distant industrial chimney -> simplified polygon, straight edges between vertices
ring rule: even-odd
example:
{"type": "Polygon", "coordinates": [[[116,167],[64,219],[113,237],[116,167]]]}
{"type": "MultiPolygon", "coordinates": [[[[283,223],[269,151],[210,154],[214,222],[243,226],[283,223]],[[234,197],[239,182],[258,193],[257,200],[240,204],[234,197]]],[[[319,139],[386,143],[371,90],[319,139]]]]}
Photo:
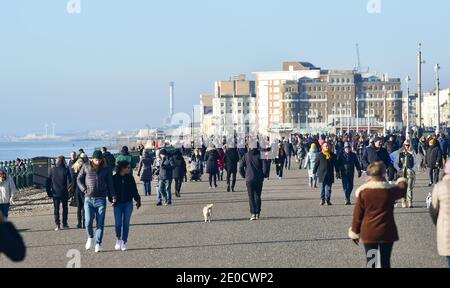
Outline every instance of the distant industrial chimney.
{"type": "Polygon", "coordinates": [[[172,117],[174,114],[174,87],[175,83],[174,82],[170,82],[169,85],[169,94],[170,92],[169,99],[169,117],[172,117]]]}

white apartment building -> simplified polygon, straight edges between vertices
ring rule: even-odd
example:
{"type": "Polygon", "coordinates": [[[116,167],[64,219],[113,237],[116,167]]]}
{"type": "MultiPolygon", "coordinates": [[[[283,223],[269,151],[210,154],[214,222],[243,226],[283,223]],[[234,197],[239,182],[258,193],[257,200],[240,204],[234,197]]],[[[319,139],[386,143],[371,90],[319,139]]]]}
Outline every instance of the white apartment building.
{"type": "Polygon", "coordinates": [[[256,130],[263,135],[269,135],[273,133],[280,133],[284,129],[280,123],[282,122],[282,95],[284,91],[282,91],[283,85],[288,81],[297,81],[298,79],[305,78],[316,79],[320,78],[320,68],[316,68],[312,64],[305,62],[285,62],[283,65],[283,71],[259,72],[253,72],[256,76],[256,112],[257,116],[256,123],[256,130]]]}
{"type": "MultiPolygon", "coordinates": [[[[437,122],[437,99],[436,90],[434,91],[424,93],[422,106],[423,120],[425,127],[435,127],[437,122]]],[[[440,90],[439,95],[440,110],[440,114],[441,123],[445,123],[447,127],[450,125],[450,88],[446,88],[448,89],[440,90]]]]}

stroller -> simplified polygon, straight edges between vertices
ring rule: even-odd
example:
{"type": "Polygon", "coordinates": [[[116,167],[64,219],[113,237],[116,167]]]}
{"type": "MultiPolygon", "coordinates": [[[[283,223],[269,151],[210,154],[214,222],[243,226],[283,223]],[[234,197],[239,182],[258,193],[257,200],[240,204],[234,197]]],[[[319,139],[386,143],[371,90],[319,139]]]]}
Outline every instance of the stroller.
{"type": "Polygon", "coordinates": [[[201,166],[202,166],[200,161],[196,161],[195,160],[188,162],[190,163],[189,176],[189,181],[191,182],[195,181],[196,182],[200,181],[201,182],[202,171],[201,166]]]}

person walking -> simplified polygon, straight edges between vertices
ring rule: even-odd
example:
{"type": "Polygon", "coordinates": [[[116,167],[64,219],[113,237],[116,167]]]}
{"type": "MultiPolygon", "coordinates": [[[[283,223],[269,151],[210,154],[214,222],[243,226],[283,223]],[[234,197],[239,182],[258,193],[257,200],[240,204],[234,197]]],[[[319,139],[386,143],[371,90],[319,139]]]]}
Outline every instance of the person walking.
{"type": "Polygon", "coordinates": [[[284,139],[283,146],[285,156],[284,167],[285,169],[290,170],[291,168],[291,160],[293,153],[293,146],[290,140],[286,139],[284,139]]]}
{"type": "Polygon", "coordinates": [[[231,143],[226,146],[225,155],[225,168],[227,172],[226,178],[227,186],[227,192],[235,192],[236,180],[237,168],[238,170],[239,155],[237,150],[231,143]]]}
{"type": "Polygon", "coordinates": [[[175,164],[173,159],[167,152],[164,148],[159,151],[159,160],[155,161],[154,170],[157,171],[158,179],[157,206],[168,205],[172,205],[172,194],[171,187],[173,179],[173,171],[175,164]]]}
{"type": "Polygon", "coordinates": [[[218,162],[218,179],[219,181],[223,181],[223,177],[225,168],[225,162],[224,164],[225,158],[225,154],[222,148],[218,148],[220,149],[217,149],[219,155],[218,162]]]}
{"type": "Polygon", "coordinates": [[[430,213],[432,217],[433,222],[436,226],[437,230],[437,244],[438,254],[443,257],[446,257],[448,264],[448,268],[450,268],[450,225],[449,227],[450,219],[450,159],[446,163],[444,170],[444,176],[441,182],[438,183],[434,186],[432,194],[432,204],[430,208],[430,213]]]}
{"type": "Polygon", "coordinates": [[[284,148],[283,144],[280,142],[278,145],[277,155],[275,159],[276,169],[276,173],[278,177],[279,180],[281,180],[283,176],[283,171],[285,164],[287,155],[284,148]]]}
{"type": "Polygon", "coordinates": [[[439,182],[439,178],[440,170],[442,167],[443,159],[441,150],[439,145],[436,139],[432,138],[429,142],[429,146],[427,151],[426,154],[426,166],[428,167],[429,171],[429,177],[430,181],[428,186],[430,187],[434,184],[436,184],[439,182]]]}
{"type": "Polygon", "coordinates": [[[94,242],[93,220],[95,216],[96,223],[95,244],[95,252],[97,253],[103,251],[101,246],[103,238],[106,207],[107,206],[106,199],[107,199],[114,204],[116,201],[116,197],[113,182],[112,174],[106,162],[103,158],[101,151],[95,151],[92,156],[92,161],[84,164],[77,178],[77,183],[81,192],[85,197],[84,202],[86,229],[88,239],[85,246],[86,250],[90,250],[94,242]]]}
{"type": "Polygon", "coordinates": [[[86,155],[83,153],[78,158],[76,162],[71,166],[72,180],[72,184],[74,188],[74,192],[73,190],[76,205],[77,207],[77,222],[78,220],[77,228],[80,229],[85,229],[85,224],[84,195],[77,184],[77,180],[79,173],[81,170],[84,164],[89,162],[86,155]]]}
{"type": "Polygon", "coordinates": [[[116,196],[116,201],[113,205],[114,213],[116,238],[115,249],[116,250],[128,251],[128,239],[130,223],[133,210],[133,198],[136,203],[136,207],[138,210],[141,206],[141,200],[134,177],[130,173],[131,166],[129,162],[125,161],[118,162],[117,172],[113,177],[113,183],[116,196]]]}
{"type": "Polygon", "coordinates": [[[146,196],[150,196],[151,194],[152,168],[154,160],[151,156],[150,151],[146,150],[145,150],[142,158],[140,161],[137,175],[143,183],[144,191],[144,195],[146,196]]]}
{"type": "Polygon", "coordinates": [[[274,157],[272,155],[272,146],[270,142],[270,138],[268,136],[263,143],[264,147],[261,149],[263,161],[263,166],[264,178],[269,179],[271,170],[272,161],[274,157]]]}
{"type": "Polygon", "coordinates": [[[250,221],[259,220],[261,211],[261,197],[263,186],[264,179],[263,166],[263,160],[261,159],[261,155],[259,151],[254,144],[251,150],[247,153],[241,161],[240,169],[240,173],[242,177],[246,179],[246,185],[249,198],[249,203],[251,216],[250,221]]]}
{"type": "Polygon", "coordinates": [[[354,210],[352,225],[349,231],[349,236],[355,244],[363,243],[368,267],[375,268],[377,262],[380,262],[382,268],[391,268],[390,260],[394,243],[399,240],[398,233],[394,218],[394,206],[396,201],[406,196],[407,186],[407,180],[403,178],[398,179],[396,184],[391,184],[386,181],[386,166],[381,162],[377,162],[370,165],[367,170],[369,177],[367,183],[361,186],[356,192],[357,199],[354,210]]]}
{"type": "Polygon", "coordinates": [[[216,149],[214,145],[213,145],[207,149],[206,156],[206,173],[209,174],[209,189],[213,189],[213,185],[214,183],[214,188],[217,188],[217,184],[218,164],[219,154],[216,149]]]}
{"type": "Polygon", "coordinates": [[[338,157],[339,174],[341,177],[345,198],[345,205],[351,205],[351,194],[353,190],[354,186],[355,169],[358,173],[358,178],[362,177],[362,170],[356,154],[352,150],[352,145],[347,142],[344,145],[344,149],[342,153],[338,157]]]}
{"type": "Polygon", "coordinates": [[[173,178],[175,182],[175,196],[177,197],[181,197],[181,194],[180,194],[183,181],[185,176],[187,172],[187,169],[185,160],[180,150],[178,148],[175,152],[173,160],[174,160],[173,178]]]}
{"type": "Polygon", "coordinates": [[[309,187],[312,188],[317,188],[317,178],[315,174],[314,176],[314,168],[317,158],[319,152],[318,151],[317,145],[313,142],[310,147],[310,151],[308,153],[306,157],[306,160],[304,168],[308,170],[309,183],[309,187]]]}
{"type": "Polygon", "coordinates": [[[332,187],[334,180],[336,171],[338,180],[340,177],[340,173],[337,161],[337,156],[332,152],[331,152],[329,144],[326,142],[322,144],[322,152],[318,154],[313,170],[313,174],[318,177],[319,183],[321,183],[321,201],[320,205],[322,206],[326,204],[330,207],[332,205],[331,201],[332,187]]]}
{"type": "Polygon", "coordinates": [[[306,146],[304,142],[304,140],[300,139],[298,145],[297,144],[297,149],[296,156],[299,163],[299,169],[300,171],[303,167],[303,163],[305,160],[307,153],[306,146]]]}
{"type": "Polygon", "coordinates": [[[413,192],[416,176],[417,157],[415,152],[410,142],[412,141],[406,140],[399,154],[398,166],[401,172],[403,178],[407,179],[408,186],[407,193],[407,197],[402,199],[402,208],[413,208],[413,192]]]}
{"type": "Polygon", "coordinates": [[[48,177],[46,183],[46,188],[48,196],[53,199],[54,211],[54,219],[56,226],[55,231],[59,231],[61,228],[60,209],[62,205],[62,221],[63,229],[69,229],[68,220],[68,210],[69,190],[73,189],[72,186],[72,180],[70,172],[66,164],[65,156],[59,156],[56,162],[56,166],[51,169],[48,177]]]}
{"type": "Polygon", "coordinates": [[[129,149],[127,146],[123,146],[121,150],[119,155],[116,158],[116,167],[120,161],[125,161],[129,162],[131,167],[130,174],[133,175],[133,170],[137,167],[137,163],[134,157],[129,153],[129,149]]]}
{"type": "Polygon", "coordinates": [[[114,171],[116,163],[116,160],[113,154],[108,151],[106,147],[102,147],[101,151],[106,162],[107,162],[108,166],[112,172],[114,171]]]}
{"type": "Polygon", "coordinates": [[[13,205],[14,203],[13,199],[17,191],[15,184],[12,178],[12,177],[9,176],[4,168],[0,167],[0,212],[3,216],[5,222],[8,220],[10,205],[13,205]]]}
{"type": "Polygon", "coordinates": [[[363,159],[362,159],[364,168],[369,166],[369,165],[379,161],[383,162],[387,168],[388,172],[388,181],[392,181],[395,177],[395,171],[394,173],[395,168],[389,168],[394,165],[391,160],[390,155],[386,148],[382,147],[383,145],[382,139],[379,137],[373,138],[373,144],[366,148],[364,152],[363,159]]]}

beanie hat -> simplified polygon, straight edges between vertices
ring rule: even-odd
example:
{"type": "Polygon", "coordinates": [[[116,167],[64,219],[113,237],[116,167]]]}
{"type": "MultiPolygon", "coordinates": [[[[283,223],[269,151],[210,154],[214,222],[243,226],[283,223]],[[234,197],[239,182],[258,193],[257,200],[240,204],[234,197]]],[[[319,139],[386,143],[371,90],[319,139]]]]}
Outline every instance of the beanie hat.
{"type": "Polygon", "coordinates": [[[344,148],[350,148],[353,146],[348,142],[347,142],[344,144],[344,148]]]}
{"type": "Polygon", "coordinates": [[[103,159],[103,155],[101,151],[97,150],[96,152],[95,150],[92,156],[93,159],[98,159],[102,160],[103,159]]]}
{"type": "Polygon", "coordinates": [[[430,140],[429,143],[430,145],[434,146],[436,144],[436,140],[434,138],[430,140]]]}
{"type": "Polygon", "coordinates": [[[128,147],[127,146],[123,146],[121,150],[122,153],[128,153],[129,151],[128,147]]]}

